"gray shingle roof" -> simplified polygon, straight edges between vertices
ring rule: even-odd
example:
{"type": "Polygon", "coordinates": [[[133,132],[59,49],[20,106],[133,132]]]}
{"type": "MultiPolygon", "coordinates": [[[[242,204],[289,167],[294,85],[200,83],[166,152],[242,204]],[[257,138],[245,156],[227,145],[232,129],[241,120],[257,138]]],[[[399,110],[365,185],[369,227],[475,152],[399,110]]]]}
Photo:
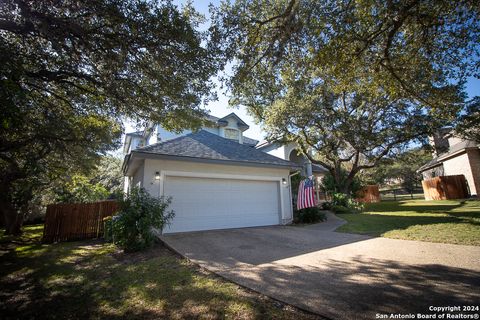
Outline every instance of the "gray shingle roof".
{"type": "Polygon", "coordinates": [[[259,164],[280,166],[293,167],[298,167],[295,163],[281,159],[253,148],[250,146],[233,141],[208,132],[204,130],[200,131],[166,141],[139,148],[133,151],[135,153],[146,153],[172,156],[224,161],[241,162],[259,164]]]}
{"type": "Polygon", "coordinates": [[[449,151],[441,154],[422,166],[416,171],[418,172],[422,172],[430,168],[440,165],[443,161],[451,156],[456,153],[465,149],[478,148],[480,148],[480,144],[473,141],[468,140],[464,140],[450,147],[449,151]]]}
{"type": "Polygon", "coordinates": [[[256,146],[259,141],[245,136],[243,136],[243,143],[251,146],[256,146]]]}

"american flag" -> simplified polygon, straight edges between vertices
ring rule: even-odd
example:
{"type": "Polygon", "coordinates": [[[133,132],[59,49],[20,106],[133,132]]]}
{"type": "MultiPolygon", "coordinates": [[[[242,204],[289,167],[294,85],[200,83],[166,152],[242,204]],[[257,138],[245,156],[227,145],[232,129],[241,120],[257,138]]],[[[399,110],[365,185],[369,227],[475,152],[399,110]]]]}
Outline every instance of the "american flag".
{"type": "Polygon", "coordinates": [[[316,201],[315,196],[313,179],[311,179],[307,178],[307,179],[301,181],[299,187],[297,201],[297,210],[316,206],[316,201]]]}

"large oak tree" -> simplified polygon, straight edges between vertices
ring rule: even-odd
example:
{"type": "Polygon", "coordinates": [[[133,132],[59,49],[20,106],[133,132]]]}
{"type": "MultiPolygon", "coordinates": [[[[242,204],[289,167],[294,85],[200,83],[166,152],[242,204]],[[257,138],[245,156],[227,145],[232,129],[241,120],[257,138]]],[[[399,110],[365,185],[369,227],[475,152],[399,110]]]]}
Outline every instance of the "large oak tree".
{"type": "Polygon", "coordinates": [[[338,179],[344,176],[343,171],[348,170],[344,192],[348,192],[350,182],[359,171],[375,166],[383,156],[392,156],[414,139],[430,133],[437,128],[454,121],[465,104],[464,84],[468,76],[478,76],[480,49],[480,18],[478,2],[471,0],[458,1],[436,0],[381,1],[331,0],[324,1],[294,0],[269,2],[250,0],[239,0],[232,4],[223,4],[214,20],[215,24],[230,41],[225,42],[224,50],[233,61],[233,76],[228,82],[232,93],[232,104],[246,106],[259,122],[264,124],[270,140],[295,141],[311,160],[324,166],[338,179]]]}
{"type": "Polygon", "coordinates": [[[195,30],[202,18],[189,6],[179,9],[169,1],[125,0],[5,0],[0,2],[0,101],[1,109],[0,132],[0,208],[7,226],[7,233],[19,233],[23,215],[22,209],[35,192],[54,179],[60,178],[79,170],[88,170],[100,155],[115,147],[121,131],[121,117],[161,122],[166,128],[173,129],[196,126],[202,113],[201,103],[210,97],[211,77],[217,70],[215,51],[207,34],[195,30]]]}

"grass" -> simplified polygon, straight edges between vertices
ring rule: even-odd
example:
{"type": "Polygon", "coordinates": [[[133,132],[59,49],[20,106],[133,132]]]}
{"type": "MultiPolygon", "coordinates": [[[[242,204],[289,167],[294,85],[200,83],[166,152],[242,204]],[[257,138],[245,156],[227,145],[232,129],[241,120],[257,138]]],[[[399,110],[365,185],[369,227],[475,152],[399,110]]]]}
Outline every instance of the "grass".
{"type": "Polygon", "coordinates": [[[342,232],[365,234],[392,238],[469,245],[480,245],[480,201],[476,200],[458,201],[454,200],[436,201],[414,200],[407,200],[403,201],[391,201],[368,204],[362,214],[341,214],[340,217],[349,222],[336,230],[342,232]]]}
{"type": "Polygon", "coordinates": [[[5,237],[0,230],[0,299],[0,313],[2,319],[147,319],[191,319],[316,319],[317,317],[245,289],[201,269],[174,254],[164,247],[159,245],[143,253],[127,254],[118,251],[114,246],[97,240],[46,245],[40,243],[42,232],[42,226],[27,226],[23,236],[19,238],[5,237]]]}

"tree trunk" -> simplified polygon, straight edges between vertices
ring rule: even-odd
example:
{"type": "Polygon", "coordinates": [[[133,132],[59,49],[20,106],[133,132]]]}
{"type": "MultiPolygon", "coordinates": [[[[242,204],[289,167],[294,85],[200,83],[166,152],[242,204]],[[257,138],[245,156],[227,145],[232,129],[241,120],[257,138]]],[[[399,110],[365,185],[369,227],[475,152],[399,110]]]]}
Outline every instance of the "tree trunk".
{"type": "Polygon", "coordinates": [[[0,205],[0,210],[3,216],[6,230],[5,233],[7,235],[20,235],[22,232],[23,220],[23,214],[21,214],[9,203],[1,200],[0,205]]]}

